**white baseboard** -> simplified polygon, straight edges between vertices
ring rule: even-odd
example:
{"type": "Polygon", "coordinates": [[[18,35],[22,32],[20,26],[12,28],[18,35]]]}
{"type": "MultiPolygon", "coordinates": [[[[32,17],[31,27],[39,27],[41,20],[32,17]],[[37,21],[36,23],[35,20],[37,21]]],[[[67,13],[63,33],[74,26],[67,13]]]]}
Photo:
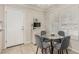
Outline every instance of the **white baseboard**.
{"type": "Polygon", "coordinates": [[[68,49],[69,49],[77,53],[79,53],[79,51],[73,48],[69,47],[68,49]]]}

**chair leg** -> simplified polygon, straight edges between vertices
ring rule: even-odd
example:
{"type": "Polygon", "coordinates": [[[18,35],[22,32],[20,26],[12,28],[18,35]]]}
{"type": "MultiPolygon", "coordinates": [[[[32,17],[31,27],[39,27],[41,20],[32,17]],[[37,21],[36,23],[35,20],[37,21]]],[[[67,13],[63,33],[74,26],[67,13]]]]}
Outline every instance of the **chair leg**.
{"type": "Polygon", "coordinates": [[[45,48],[45,54],[47,54],[47,48],[45,48]]]}
{"type": "Polygon", "coordinates": [[[66,48],[66,52],[68,55],[68,50],[66,48]]]}
{"type": "Polygon", "coordinates": [[[38,53],[38,48],[40,47],[37,47],[36,54],[38,53]]]}
{"type": "Polygon", "coordinates": [[[61,54],[61,50],[59,48],[58,53],[59,54],[61,54]]]}
{"type": "Polygon", "coordinates": [[[59,54],[61,54],[61,50],[59,48],[59,54]]]}
{"type": "Polygon", "coordinates": [[[41,50],[41,51],[43,55],[43,47],[41,50]]]}
{"type": "Polygon", "coordinates": [[[51,52],[50,46],[49,48],[49,52],[51,52]]]}
{"type": "Polygon", "coordinates": [[[63,55],[63,50],[61,50],[62,52],[63,55]]]}
{"type": "Polygon", "coordinates": [[[58,51],[58,55],[60,53],[59,49],[58,51]]]}
{"type": "Polygon", "coordinates": [[[60,48],[60,54],[62,54],[62,50],[60,48]]]}

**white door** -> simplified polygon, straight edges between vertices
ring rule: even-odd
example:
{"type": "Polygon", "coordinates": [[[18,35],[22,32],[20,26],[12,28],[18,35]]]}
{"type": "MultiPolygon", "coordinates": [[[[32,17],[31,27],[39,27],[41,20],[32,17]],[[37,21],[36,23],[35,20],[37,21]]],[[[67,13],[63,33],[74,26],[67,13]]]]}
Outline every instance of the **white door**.
{"type": "Polygon", "coordinates": [[[24,28],[23,22],[24,18],[24,12],[21,10],[14,8],[8,7],[4,10],[6,11],[6,16],[5,14],[6,18],[5,16],[6,23],[6,27],[5,34],[6,45],[4,46],[8,47],[20,44],[24,43],[23,41],[24,39],[23,38],[24,34],[23,36],[24,28]]]}

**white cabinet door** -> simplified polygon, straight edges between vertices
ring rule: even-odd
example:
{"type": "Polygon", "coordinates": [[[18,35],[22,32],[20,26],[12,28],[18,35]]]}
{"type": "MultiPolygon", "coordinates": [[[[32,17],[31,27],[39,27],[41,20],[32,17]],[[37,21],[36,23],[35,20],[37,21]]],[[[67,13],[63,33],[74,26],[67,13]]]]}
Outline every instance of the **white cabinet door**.
{"type": "Polygon", "coordinates": [[[20,44],[24,43],[23,40],[23,36],[24,28],[22,27],[24,27],[23,23],[24,17],[24,12],[23,11],[16,8],[7,7],[5,8],[6,14],[6,19],[5,17],[6,23],[6,28],[5,35],[6,43],[6,47],[8,47],[20,44]]]}

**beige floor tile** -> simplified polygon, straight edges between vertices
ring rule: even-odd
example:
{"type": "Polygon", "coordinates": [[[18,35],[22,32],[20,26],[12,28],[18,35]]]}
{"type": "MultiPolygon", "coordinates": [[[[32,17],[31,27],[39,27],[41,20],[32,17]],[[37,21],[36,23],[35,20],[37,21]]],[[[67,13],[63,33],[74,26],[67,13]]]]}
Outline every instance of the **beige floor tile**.
{"type": "MultiPolygon", "coordinates": [[[[2,54],[35,54],[36,52],[37,47],[35,45],[31,44],[27,44],[25,45],[21,45],[9,48],[6,49],[2,51],[2,54]]],[[[77,53],[70,50],[69,49],[69,54],[77,54],[77,53]]],[[[38,53],[39,54],[41,54],[41,50],[39,48],[38,53]]],[[[57,50],[54,50],[54,54],[57,54],[57,50]]]]}
{"type": "Polygon", "coordinates": [[[18,54],[22,53],[20,46],[15,46],[17,47],[6,48],[4,51],[3,49],[3,53],[8,54],[18,54]]]}
{"type": "Polygon", "coordinates": [[[22,52],[23,53],[24,53],[27,54],[25,53],[30,54],[34,54],[34,50],[32,49],[34,49],[33,45],[29,44],[21,46],[22,52]]]}

